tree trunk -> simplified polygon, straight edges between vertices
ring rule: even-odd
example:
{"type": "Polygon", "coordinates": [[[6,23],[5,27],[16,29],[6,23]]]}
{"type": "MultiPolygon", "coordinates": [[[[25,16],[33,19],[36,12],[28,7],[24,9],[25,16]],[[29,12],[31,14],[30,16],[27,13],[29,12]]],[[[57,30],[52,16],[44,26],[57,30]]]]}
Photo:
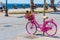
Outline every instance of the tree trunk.
{"type": "Polygon", "coordinates": [[[30,0],[30,6],[31,12],[34,12],[34,7],[33,9],[34,3],[33,1],[35,0],[30,0]]]}
{"type": "Polygon", "coordinates": [[[51,6],[52,9],[54,6],[54,0],[50,0],[51,6]]]}
{"type": "Polygon", "coordinates": [[[50,0],[51,5],[51,9],[52,7],[55,12],[57,10],[55,6],[54,5],[54,0],[50,0]]]}
{"type": "Polygon", "coordinates": [[[8,11],[7,4],[7,0],[6,1],[6,8],[5,12],[6,12],[5,16],[8,16],[8,11]]]}

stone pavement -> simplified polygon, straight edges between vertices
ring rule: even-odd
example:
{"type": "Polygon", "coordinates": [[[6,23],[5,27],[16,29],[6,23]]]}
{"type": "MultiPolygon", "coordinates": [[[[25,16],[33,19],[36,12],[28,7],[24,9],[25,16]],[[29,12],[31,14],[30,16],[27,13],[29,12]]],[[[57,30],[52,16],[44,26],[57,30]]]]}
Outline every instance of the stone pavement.
{"type": "MultiPolygon", "coordinates": [[[[9,17],[5,17],[3,13],[0,13],[0,40],[60,40],[60,27],[59,29],[60,23],[60,13],[59,15],[60,12],[55,12],[55,15],[54,12],[50,12],[52,13],[46,13],[46,14],[49,18],[53,18],[55,22],[56,22],[58,26],[58,30],[56,35],[52,37],[44,36],[43,36],[41,31],[37,31],[36,35],[29,35],[26,31],[26,27],[25,26],[28,21],[26,21],[28,20],[23,17],[24,14],[9,14],[9,17]],[[58,13],[58,14],[57,15],[57,13],[58,13]]],[[[42,23],[43,19],[43,14],[41,13],[37,14],[36,13],[36,18],[38,22],[38,23],[42,23]]]]}

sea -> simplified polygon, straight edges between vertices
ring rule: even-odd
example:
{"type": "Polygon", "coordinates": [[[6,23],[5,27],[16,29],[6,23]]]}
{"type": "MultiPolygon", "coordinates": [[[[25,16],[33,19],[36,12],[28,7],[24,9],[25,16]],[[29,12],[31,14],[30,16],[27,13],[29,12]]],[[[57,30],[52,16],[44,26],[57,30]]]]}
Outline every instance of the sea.
{"type": "MultiPolygon", "coordinates": [[[[30,4],[11,4],[7,4],[7,8],[10,9],[11,9],[15,6],[13,5],[16,5],[17,8],[22,8],[24,6],[26,8],[30,8],[30,4]]],[[[38,7],[43,7],[45,5],[43,4],[34,4],[38,7]]],[[[6,4],[3,4],[3,6],[6,6],[6,4]]],[[[50,4],[47,5],[50,6],[50,4]]],[[[57,5],[56,3],[55,6],[57,5]]]]}

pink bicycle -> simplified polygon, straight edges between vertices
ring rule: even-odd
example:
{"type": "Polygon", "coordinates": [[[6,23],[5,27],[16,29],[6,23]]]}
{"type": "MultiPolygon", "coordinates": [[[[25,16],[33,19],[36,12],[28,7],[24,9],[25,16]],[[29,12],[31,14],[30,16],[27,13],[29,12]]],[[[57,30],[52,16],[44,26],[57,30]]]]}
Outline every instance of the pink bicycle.
{"type": "MultiPolygon", "coordinates": [[[[44,20],[46,21],[42,23],[44,24],[41,24],[37,23],[36,19],[34,18],[33,20],[29,21],[26,25],[26,31],[30,34],[35,34],[36,33],[38,28],[43,32],[47,34],[49,36],[54,36],[57,32],[57,26],[55,22],[54,23],[53,19],[48,20],[44,20]],[[42,27],[41,28],[41,26],[42,26],[42,27]]],[[[32,17],[31,16],[31,18],[32,18],[32,17]]]]}

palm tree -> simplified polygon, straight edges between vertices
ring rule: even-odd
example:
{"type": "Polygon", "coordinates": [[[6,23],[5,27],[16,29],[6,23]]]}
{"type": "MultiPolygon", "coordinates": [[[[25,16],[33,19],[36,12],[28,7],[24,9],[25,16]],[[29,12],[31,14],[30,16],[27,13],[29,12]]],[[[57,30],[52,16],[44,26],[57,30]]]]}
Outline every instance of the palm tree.
{"type": "Polygon", "coordinates": [[[8,12],[7,5],[7,0],[6,1],[6,8],[5,12],[6,12],[5,16],[8,16],[8,12]]]}
{"type": "Polygon", "coordinates": [[[51,6],[52,9],[54,5],[54,0],[50,0],[51,6]]]}
{"type": "Polygon", "coordinates": [[[57,10],[55,6],[54,5],[54,0],[50,0],[51,6],[51,8],[53,8],[55,12],[57,10]]]}
{"type": "Polygon", "coordinates": [[[31,12],[34,12],[34,7],[33,9],[34,4],[34,0],[30,0],[30,6],[31,12]]]}

